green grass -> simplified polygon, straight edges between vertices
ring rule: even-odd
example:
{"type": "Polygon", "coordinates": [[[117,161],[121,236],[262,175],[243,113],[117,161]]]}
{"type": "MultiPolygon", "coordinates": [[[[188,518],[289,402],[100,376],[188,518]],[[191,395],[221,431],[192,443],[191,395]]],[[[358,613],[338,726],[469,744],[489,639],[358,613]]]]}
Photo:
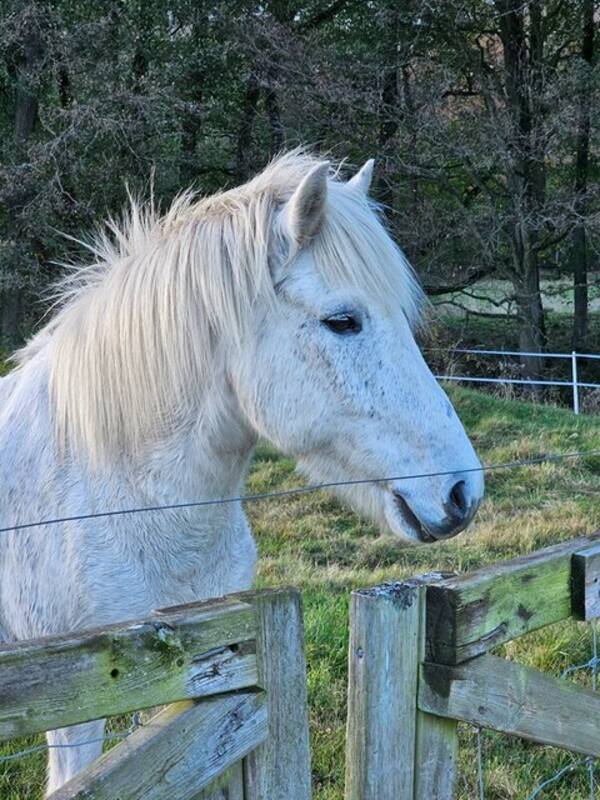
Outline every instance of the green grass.
{"type": "MultiPolygon", "coordinates": [[[[319,493],[254,503],[248,509],[260,548],[259,586],[299,585],[304,595],[315,800],[341,800],[343,791],[348,596],[353,588],[438,569],[465,571],[598,529],[600,525],[600,456],[584,459],[488,473],[487,498],[472,529],[453,541],[429,547],[407,548],[378,532],[339,505],[330,495],[319,493]]],[[[575,417],[567,410],[502,400],[470,390],[453,390],[454,402],[485,464],[530,458],[545,453],[600,449],[600,417],[575,417]]],[[[485,732],[483,739],[487,800],[524,800],[538,783],[570,760],[567,753],[485,732]]],[[[499,650],[501,654],[557,675],[568,666],[588,659],[590,652],[590,627],[571,622],[546,628],[499,650]]],[[[45,756],[37,755],[15,764],[0,764],[0,800],[19,800],[40,798],[45,756]]],[[[249,493],[289,488],[299,484],[293,462],[264,445],[257,452],[248,484],[249,493]]],[[[466,726],[461,733],[461,766],[458,795],[461,800],[478,798],[476,787],[474,735],[466,726]]],[[[583,800],[590,796],[582,768],[541,794],[540,800],[583,800]]],[[[4,754],[28,743],[22,741],[6,744],[0,752],[4,754]]],[[[580,673],[573,679],[586,680],[580,673]]]]}

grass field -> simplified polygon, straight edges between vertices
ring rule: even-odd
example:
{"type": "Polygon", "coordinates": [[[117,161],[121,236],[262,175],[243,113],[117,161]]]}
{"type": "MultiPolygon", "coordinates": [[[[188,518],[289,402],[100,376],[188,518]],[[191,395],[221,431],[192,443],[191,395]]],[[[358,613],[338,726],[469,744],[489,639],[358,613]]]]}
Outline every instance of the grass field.
{"type": "MultiPolygon", "coordinates": [[[[487,497],[473,528],[453,541],[430,547],[404,548],[340,507],[331,496],[321,493],[251,504],[249,511],[260,549],[259,586],[296,585],[304,592],[315,800],[341,800],[343,792],[347,627],[348,598],[352,588],[438,569],[465,571],[600,528],[600,456],[488,474],[487,497]]],[[[600,449],[600,417],[575,417],[567,410],[503,400],[458,388],[451,396],[483,460],[488,464],[532,457],[545,453],[600,449]]],[[[485,732],[483,742],[487,800],[525,800],[540,781],[570,761],[570,754],[485,732]]],[[[499,649],[501,654],[558,675],[568,666],[590,658],[590,627],[580,623],[556,625],[499,649]]],[[[34,800],[41,797],[45,756],[40,753],[17,762],[0,763],[0,800],[34,800]]],[[[249,493],[289,488],[300,484],[292,462],[265,445],[257,452],[247,489],[249,493]]],[[[474,735],[466,726],[461,735],[461,768],[458,797],[462,800],[477,798],[474,735]]],[[[540,800],[587,800],[590,791],[581,767],[541,793],[540,800]]],[[[10,742],[0,753],[6,753],[41,740],[10,742]]],[[[583,674],[577,674],[574,680],[590,680],[583,674]]]]}

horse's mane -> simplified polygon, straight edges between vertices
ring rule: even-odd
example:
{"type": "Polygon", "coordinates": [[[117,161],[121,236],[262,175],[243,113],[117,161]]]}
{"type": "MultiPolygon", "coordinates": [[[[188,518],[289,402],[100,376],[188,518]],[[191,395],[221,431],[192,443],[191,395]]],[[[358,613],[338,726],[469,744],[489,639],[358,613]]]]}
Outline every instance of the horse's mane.
{"type": "MultiPolygon", "coordinates": [[[[43,348],[49,356],[51,402],[57,432],[61,445],[80,448],[94,461],[106,455],[131,452],[185,421],[225,366],[228,348],[240,347],[257,313],[276,300],[269,263],[274,216],[306,175],[320,160],[300,149],[275,158],[256,178],[239,187],[198,201],[189,191],[176,199],[165,216],[134,201],[120,224],[110,221],[105,231],[85,246],[93,253],[92,264],[76,267],[57,287],[55,315],[15,357],[24,366],[43,348]]],[[[358,192],[348,192],[332,171],[324,221],[311,245],[324,282],[335,287],[357,287],[386,304],[402,308],[411,322],[417,319],[421,295],[412,271],[358,192]]]]}

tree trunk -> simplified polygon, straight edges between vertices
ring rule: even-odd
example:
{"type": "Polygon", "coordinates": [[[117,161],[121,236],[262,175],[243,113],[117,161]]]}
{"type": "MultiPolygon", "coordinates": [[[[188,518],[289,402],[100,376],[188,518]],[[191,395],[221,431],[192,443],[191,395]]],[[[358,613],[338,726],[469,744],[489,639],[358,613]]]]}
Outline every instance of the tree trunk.
{"type": "MultiPolygon", "coordinates": [[[[519,323],[519,346],[522,353],[542,353],[545,348],[545,334],[544,315],[539,282],[539,271],[537,261],[537,255],[534,250],[530,250],[523,258],[525,268],[523,281],[518,284],[516,294],[519,323]]],[[[543,358],[527,355],[522,355],[521,360],[522,375],[525,379],[534,380],[542,377],[544,362],[543,358]]],[[[532,387],[533,393],[539,393],[539,387],[532,387]]]]}
{"type": "MultiPolygon", "coordinates": [[[[528,352],[542,352],[545,346],[544,314],[540,290],[538,225],[545,194],[545,153],[542,104],[544,74],[543,51],[543,21],[539,5],[531,4],[526,8],[520,0],[497,0],[496,7],[501,15],[499,21],[504,57],[507,109],[511,124],[511,133],[507,143],[510,156],[507,160],[507,182],[513,214],[512,221],[513,280],[519,312],[521,349],[528,352]],[[527,36],[524,16],[529,13],[529,36],[527,36]]],[[[524,355],[521,360],[523,376],[531,381],[540,377],[543,369],[543,359],[524,355]]]]}
{"type": "MultiPolygon", "coordinates": [[[[263,80],[261,81],[264,98],[264,105],[268,120],[270,136],[270,156],[272,157],[281,152],[285,143],[285,128],[282,120],[279,93],[281,71],[280,54],[274,50],[263,67],[263,80]]],[[[293,37],[294,5],[287,2],[272,4],[272,12],[277,24],[288,31],[288,35],[293,37]]],[[[269,51],[270,46],[269,41],[264,41],[265,52],[269,51]]]]}
{"type": "Polygon", "coordinates": [[[254,74],[250,74],[248,80],[243,105],[242,116],[238,130],[236,162],[236,173],[238,181],[245,181],[249,173],[249,161],[253,129],[257,111],[257,107],[260,96],[260,86],[254,74]]]}
{"type": "Polygon", "coordinates": [[[594,55],[594,0],[583,0],[583,23],[581,57],[585,63],[578,108],[578,125],[575,160],[575,209],[577,216],[577,222],[572,234],[571,245],[571,262],[573,271],[574,293],[573,350],[584,349],[588,330],[588,252],[585,216],[587,211],[587,191],[589,164],[590,135],[591,87],[591,72],[594,55]]]}
{"type": "Polygon", "coordinates": [[[587,236],[584,222],[579,221],[572,234],[571,243],[571,260],[573,272],[574,301],[573,318],[572,347],[577,352],[585,349],[588,330],[588,257],[587,236]]]}
{"type": "Polygon", "coordinates": [[[379,154],[382,161],[379,168],[378,193],[380,201],[387,206],[394,207],[395,201],[395,192],[389,164],[391,162],[390,155],[394,148],[393,140],[398,130],[401,111],[399,106],[400,100],[399,91],[400,69],[398,54],[399,32],[399,11],[387,9],[381,18],[386,28],[382,32],[383,41],[381,91],[378,110],[378,134],[379,154]]]}
{"type": "MultiPolygon", "coordinates": [[[[14,142],[15,163],[26,162],[29,141],[38,121],[39,101],[39,71],[43,53],[43,46],[36,6],[33,4],[24,18],[26,20],[22,48],[15,61],[16,90],[15,95],[14,142]]],[[[12,347],[21,340],[24,312],[24,288],[21,272],[22,264],[14,264],[8,284],[0,293],[0,337],[12,347]]],[[[28,199],[21,186],[15,186],[7,201],[10,231],[16,243],[23,238],[20,214],[28,199]]],[[[15,252],[18,258],[23,248],[16,247],[15,252]]]]}
{"type": "Polygon", "coordinates": [[[61,59],[58,68],[58,88],[60,105],[62,109],[66,109],[72,104],[72,91],[69,73],[66,63],[61,59]]]}
{"type": "Polygon", "coordinates": [[[203,54],[203,49],[205,41],[209,35],[209,21],[208,14],[201,4],[197,4],[193,13],[192,29],[193,53],[192,58],[187,69],[185,98],[187,106],[182,113],[181,130],[182,130],[181,157],[179,168],[180,185],[185,186],[191,186],[198,178],[198,157],[197,148],[203,121],[202,113],[202,105],[204,101],[206,70],[203,54]]]}
{"type": "Polygon", "coordinates": [[[18,344],[22,337],[23,306],[24,294],[22,287],[19,285],[12,289],[8,288],[3,290],[0,296],[0,323],[3,341],[11,348],[18,344]]]}
{"type": "Polygon", "coordinates": [[[272,86],[265,87],[265,107],[268,117],[271,136],[271,144],[270,148],[272,156],[280,152],[284,146],[285,136],[285,132],[281,117],[278,99],[276,91],[272,86]]]}
{"type": "MultiPolygon", "coordinates": [[[[404,103],[406,115],[410,122],[409,157],[412,162],[417,163],[418,126],[414,118],[416,110],[411,79],[411,72],[409,64],[402,65],[402,80],[404,103]]],[[[419,181],[417,172],[415,171],[410,180],[411,190],[411,197],[413,205],[416,208],[418,202],[419,190],[419,181]]]]}
{"type": "MultiPolygon", "coordinates": [[[[204,99],[204,81],[205,75],[199,58],[198,63],[192,66],[188,76],[189,87],[186,99],[189,106],[182,114],[182,155],[180,165],[180,179],[181,185],[186,187],[192,185],[198,177],[198,158],[197,151],[198,141],[202,125],[201,107],[204,99]]],[[[200,48],[199,40],[197,47],[200,48]]]]}
{"type": "Polygon", "coordinates": [[[195,71],[189,76],[192,83],[188,101],[193,107],[183,113],[182,124],[182,157],[180,167],[181,186],[188,186],[194,183],[198,176],[197,151],[198,138],[201,128],[201,119],[199,109],[203,99],[202,75],[195,71]]]}

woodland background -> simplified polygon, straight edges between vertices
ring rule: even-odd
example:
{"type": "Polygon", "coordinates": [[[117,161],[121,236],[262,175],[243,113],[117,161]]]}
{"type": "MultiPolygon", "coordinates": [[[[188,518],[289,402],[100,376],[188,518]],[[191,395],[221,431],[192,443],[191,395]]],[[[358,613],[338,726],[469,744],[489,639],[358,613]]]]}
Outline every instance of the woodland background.
{"type": "MultiPolygon", "coordinates": [[[[561,336],[567,344],[581,350],[600,350],[590,305],[599,290],[600,194],[597,187],[599,135],[598,9],[594,0],[329,0],[206,3],[196,0],[0,0],[0,340],[8,347],[18,343],[41,315],[43,289],[61,273],[56,263],[69,258],[75,248],[60,232],[79,237],[108,215],[117,215],[126,202],[126,183],[134,193],[149,196],[152,175],[156,200],[163,205],[188,184],[205,194],[246,180],[282,148],[305,143],[357,165],[373,155],[378,160],[375,195],[386,207],[389,224],[433,298],[450,293],[455,307],[493,280],[494,292],[486,294],[486,310],[469,312],[512,328],[516,347],[537,351],[549,345],[547,303],[555,286],[568,295],[561,336]]],[[[540,369],[539,360],[522,360],[520,369],[529,376],[540,369]]]]}

